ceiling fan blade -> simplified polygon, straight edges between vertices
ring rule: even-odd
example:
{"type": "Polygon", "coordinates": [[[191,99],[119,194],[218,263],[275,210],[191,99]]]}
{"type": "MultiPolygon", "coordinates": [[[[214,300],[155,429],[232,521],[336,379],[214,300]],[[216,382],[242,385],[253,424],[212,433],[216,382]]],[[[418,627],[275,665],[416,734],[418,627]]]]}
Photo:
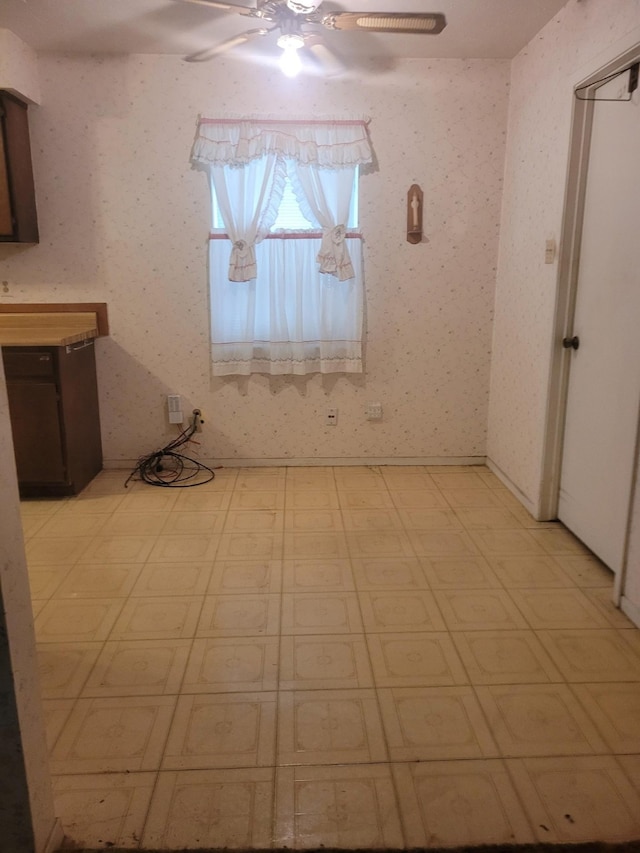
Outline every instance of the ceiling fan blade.
{"type": "Polygon", "coordinates": [[[444,15],[440,13],[398,13],[354,12],[335,12],[323,16],[321,23],[329,29],[344,30],[364,30],[374,32],[425,34],[437,34],[443,30],[446,25],[446,20],[444,15]]]}
{"type": "Polygon", "coordinates": [[[257,10],[253,7],[236,3],[218,2],[218,0],[179,0],[182,2],[186,2],[198,5],[202,5],[211,8],[237,12],[246,15],[253,15],[257,10]]]}
{"type": "Polygon", "coordinates": [[[304,35],[305,48],[312,56],[315,62],[319,67],[324,75],[331,77],[343,74],[347,69],[342,61],[328,46],[323,38],[318,33],[309,33],[304,35]]]}
{"type": "Polygon", "coordinates": [[[211,59],[258,37],[266,35],[271,31],[265,28],[259,28],[250,30],[230,38],[211,47],[199,51],[184,58],[188,62],[203,62],[211,59]]]}

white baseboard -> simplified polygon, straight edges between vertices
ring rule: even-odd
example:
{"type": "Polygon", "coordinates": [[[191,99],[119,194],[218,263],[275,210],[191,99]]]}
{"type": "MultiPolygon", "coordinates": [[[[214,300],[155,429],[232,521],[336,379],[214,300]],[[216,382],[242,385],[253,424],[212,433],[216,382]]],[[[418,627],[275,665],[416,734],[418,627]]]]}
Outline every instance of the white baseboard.
{"type": "Polygon", "coordinates": [[[620,602],[620,608],[625,615],[638,627],[640,628],[640,607],[632,602],[623,595],[620,602]]]}
{"type": "Polygon", "coordinates": [[[548,520],[536,518],[536,508],[532,501],[522,492],[500,468],[493,460],[487,458],[485,463],[489,468],[503,484],[537,521],[548,520]]]}
{"type": "MultiPolygon", "coordinates": [[[[349,458],[339,457],[280,458],[226,459],[199,459],[202,463],[210,467],[228,467],[232,468],[253,467],[347,466],[477,466],[486,464],[485,456],[465,456],[461,457],[356,457],[349,458]]],[[[132,470],[139,460],[104,460],[103,466],[105,470],[132,470]]]]}

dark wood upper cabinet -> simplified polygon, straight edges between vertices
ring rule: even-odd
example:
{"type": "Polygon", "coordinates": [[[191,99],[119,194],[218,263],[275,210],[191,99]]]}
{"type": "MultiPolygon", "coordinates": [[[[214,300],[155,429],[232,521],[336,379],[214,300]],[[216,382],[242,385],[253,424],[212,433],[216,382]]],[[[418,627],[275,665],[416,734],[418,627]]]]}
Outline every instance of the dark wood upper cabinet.
{"type": "Polygon", "coordinates": [[[39,239],[27,111],[27,105],[10,93],[0,89],[0,242],[29,243],[37,243],[39,239]]]}

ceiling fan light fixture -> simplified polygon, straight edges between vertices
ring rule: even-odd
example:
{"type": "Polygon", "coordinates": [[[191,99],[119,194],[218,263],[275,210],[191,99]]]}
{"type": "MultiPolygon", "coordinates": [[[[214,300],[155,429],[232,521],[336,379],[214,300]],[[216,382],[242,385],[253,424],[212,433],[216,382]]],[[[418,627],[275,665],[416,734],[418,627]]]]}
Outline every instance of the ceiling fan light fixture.
{"type": "Polygon", "coordinates": [[[285,32],[280,35],[277,40],[277,45],[285,51],[292,51],[296,52],[304,46],[304,38],[300,33],[294,32],[285,32]]]}
{"type": "Polygon", "coordinates": [[[316,3],[315,0],[287,0],[286,6],[293,12],[297,14],[309,14],[315,11],[320,4],[320,0],[316,3]]]}
{"type": "Polygon", "coordinates": [[[296,77],[302,68],[302,64],[300,56],[296,47],[285,47],[279,61],[279,65],[281,70],[285,76],[292,78],[296,77]]]}

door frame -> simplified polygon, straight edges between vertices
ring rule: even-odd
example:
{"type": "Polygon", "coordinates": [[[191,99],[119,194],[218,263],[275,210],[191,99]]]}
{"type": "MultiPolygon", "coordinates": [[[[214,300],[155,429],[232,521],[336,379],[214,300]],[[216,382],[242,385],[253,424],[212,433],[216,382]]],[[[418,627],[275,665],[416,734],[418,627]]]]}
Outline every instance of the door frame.
{"type": "MultiPolygon", "coordinates": [[[[591,97],[595,91],[595,84],[604,77],[622,70],[640,59],[640,41],[573,84],[573,103],[566,187],[558,257],[558,273],[552,332],[550,367],[544,427],[540,496],[537,517],[543,521],[557,518],[571,358],[571,350],[564,349],[561,342],[564,337],[571,336],[576,304],[580,254],[591,136],[595,101],[576,99],[575,90],[583,87],[583,97],[591,97]]],[[[622,571],[616,574],[614,585],[614,602],[619,603],[625,572],[631,509],[631,505],[628,509],[625,555],[622,571]]],[[[636,485],[634,481],[632,495],[636,485]]]]}

